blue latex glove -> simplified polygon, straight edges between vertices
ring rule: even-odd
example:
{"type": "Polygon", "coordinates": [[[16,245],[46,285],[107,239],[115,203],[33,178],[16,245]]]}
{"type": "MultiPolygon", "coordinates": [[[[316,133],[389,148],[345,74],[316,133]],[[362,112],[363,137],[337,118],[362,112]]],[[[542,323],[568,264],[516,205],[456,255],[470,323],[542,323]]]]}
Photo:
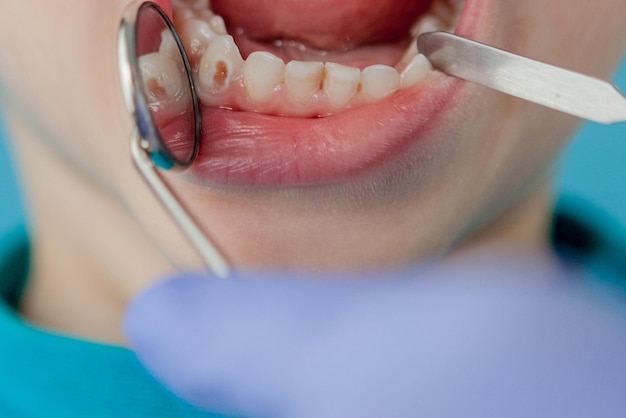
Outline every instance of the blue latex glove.
{"type": "Polygon", "coordinates": [[[141,361],[165,385],[192,404],[211,411],[255,417],[323,418],[330,417],[621,417],[626,416],[626,315],[620,301],[552,266],[512,263],[487,264],[483,262],[439,267],[418,275],[399,274],[386,280],[310,280],[275,274],[244,275],[228,280],[218,280],[199,275],[181,276],[162,282],[139,296],[128,310],[126,321],[127,336],[141,361]]]}

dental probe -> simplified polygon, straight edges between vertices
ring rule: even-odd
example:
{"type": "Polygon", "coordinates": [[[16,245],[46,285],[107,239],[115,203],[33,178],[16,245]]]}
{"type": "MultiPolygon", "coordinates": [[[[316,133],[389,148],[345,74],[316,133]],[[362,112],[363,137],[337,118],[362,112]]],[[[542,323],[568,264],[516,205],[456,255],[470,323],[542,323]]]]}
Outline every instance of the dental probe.
{"type": "Polygon", "coordinates": [[[626,121],[626,97],[611,83],[517,55],[445,32],[430,32],[419,36],[417,43],[419,52],[425,55],[435,68],[453,76],[514,96],[585,119],[606,124],[626,121]]]}

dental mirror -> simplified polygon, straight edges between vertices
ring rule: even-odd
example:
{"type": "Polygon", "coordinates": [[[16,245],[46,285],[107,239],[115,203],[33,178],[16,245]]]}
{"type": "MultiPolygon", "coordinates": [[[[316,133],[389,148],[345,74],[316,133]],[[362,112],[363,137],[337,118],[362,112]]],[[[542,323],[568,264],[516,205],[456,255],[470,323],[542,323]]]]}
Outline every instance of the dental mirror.
{"type": "Polygon", "coordinates": [[[169,170],[182,171],[189,167],[197,156],[201,131],[201,117],[190,65],[179,37],[171,21],[158,5],[150,1],[131,5],[121,22],[119,36],[119,52],[120,74],[127,106],[135,121],[136,128],[131,141],[131,154],[135,165],[151,189],[193,245],[209,269],[218,277],[227,277],[230,272],[229,264],[220,249],[201,228],[165,181],[159,170],[169,170]]]}
{"type": "Polygon", "coordinates": [[[156,6],[150,3],[143,3],[138,10],[135,26],[135,47],[136,69],[137,108],[142,108],[140,115],[143,120],[138,125],[141,134],[148,142],[147,150],[157,166],[167,169],[178,168],[186,168],[194,159],[197,154],[201,124],[198,106],[188,61],[175,31],[166,15],[156,6]]]}

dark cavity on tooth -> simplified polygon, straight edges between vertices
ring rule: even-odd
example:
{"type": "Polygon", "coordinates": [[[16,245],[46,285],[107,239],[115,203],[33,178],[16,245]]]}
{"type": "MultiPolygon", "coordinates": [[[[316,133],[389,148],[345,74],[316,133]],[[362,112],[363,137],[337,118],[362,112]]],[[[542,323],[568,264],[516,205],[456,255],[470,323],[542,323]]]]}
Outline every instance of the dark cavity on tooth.
{"type": "Polygon", "coordinates": [[[224,87],[228,78],[228,67],[224,61],[220,61],[216,63],[216,70],[213,79],[214,85],[220,88],[224,87]]]}
{"type": "Polygon", "coordinates": [[[167,98],[167,93],[165,89],[158,83],[158,81],[152,78],[152,79],[148,80],[146,84],[148,88],[150,93],[154,98],[158,100],[162,100],[167,98]]]}

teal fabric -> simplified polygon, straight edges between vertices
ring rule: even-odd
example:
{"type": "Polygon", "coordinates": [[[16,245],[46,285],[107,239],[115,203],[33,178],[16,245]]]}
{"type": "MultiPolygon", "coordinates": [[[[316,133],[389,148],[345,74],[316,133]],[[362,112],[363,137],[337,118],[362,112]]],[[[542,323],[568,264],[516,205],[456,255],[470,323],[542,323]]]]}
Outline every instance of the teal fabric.
{"type": "MultiPolygon", "coordinates": [[[[626,122],[607,126],[593,123],[586,123],[576,137],[565,151],[558,166],[556,188],[559,196],[564,204],[572,203],[576,205],[581,201],[592,203],[597,211],[603,212],[620,224],[622,229],[626,228],[626,165],[623,160],[626,155],[626,122]]],[[[626,93],[626,60],[624,60],[613,81],[622,91],[626,93]]],[[[606,230],[607,234],[615,231],[606,230]]]]}
{"type": "Polygon", "coordinates": [[[18,225],[24,223],[26,218],[19,188],[19,179],[16,175],[15,164],[12,153],[12,145],[8,139],[7,135],[3,122],[2,106],[0,108],[0,237],[12,230],[18,225]]]}
{"type": "Polygon", "coordinates": [[[11,300],[18,295],[24,278],[15,276],[25,274],[28,255],[26,236],[22,229],[0,238],[0,332],[0,418],[82,418],[167,417],[171,418],[214,417],[219,416],[200,412],[184,404],[160,386],[139,364],[132,352],[124,348],[89,342],[54,334],[37,328],[22,321],[17,314],[11,300]]]}

